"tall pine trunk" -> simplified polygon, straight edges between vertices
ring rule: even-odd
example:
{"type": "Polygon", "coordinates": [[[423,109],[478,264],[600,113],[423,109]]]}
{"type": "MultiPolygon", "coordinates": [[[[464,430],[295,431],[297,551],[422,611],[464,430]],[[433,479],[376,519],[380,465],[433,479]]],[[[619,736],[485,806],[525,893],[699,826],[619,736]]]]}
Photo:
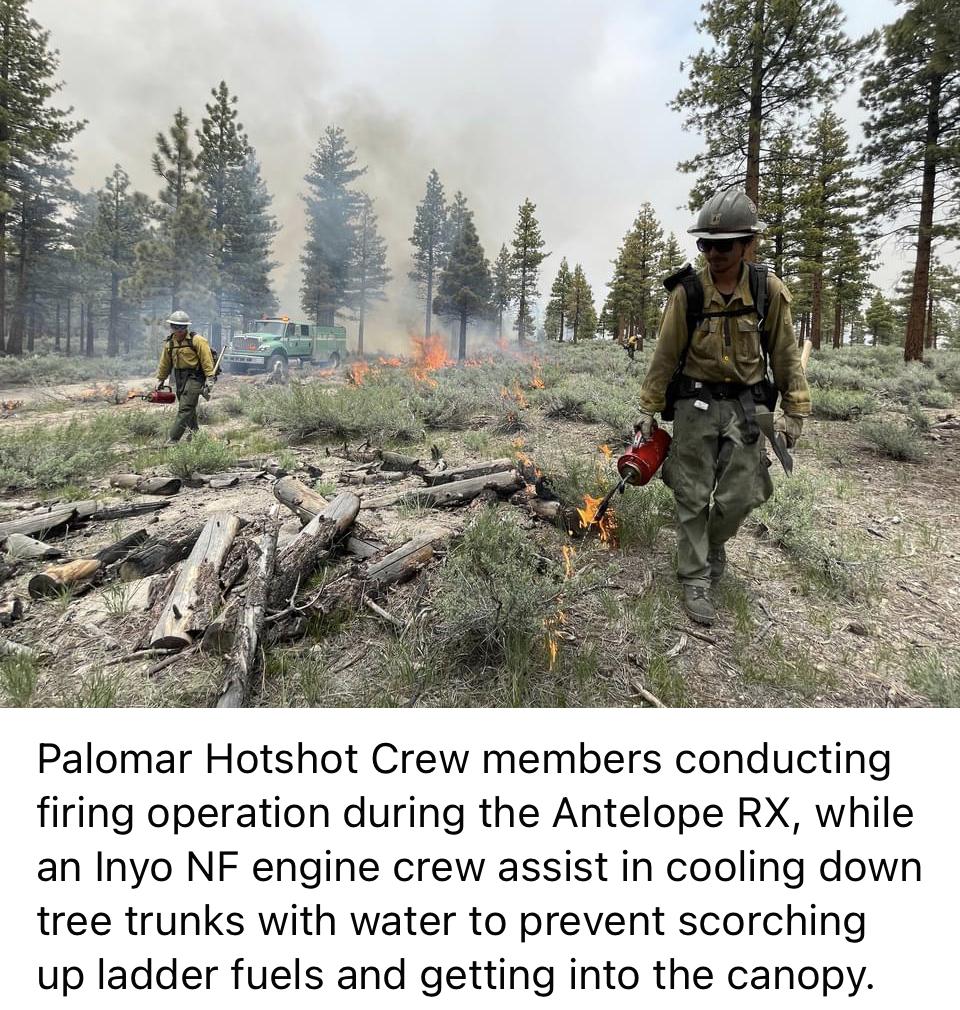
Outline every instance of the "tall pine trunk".
{"type": "Polygon", "coordinates": [[[925,149],[916,257],[912,293],[904,346],[904,361],[923,361],[924,330],[925,314],[929,282],[936,175],[936,149],[940,133],[940,105],[943,74],[933,74],[930,79],[925,149]]]}
{"type": "Polygon", "coordinates": [[[114,270],[111,274],[111,281],[108,328],[108,337],[107,356],[116,357],[119,353],[119,332],[118,321],[119,299],[119,274],[114,270]]]}
{"type": "Polygon", "coordinates": [[[361,287],[359,302],[358,347],[358,355],[363,356],[364,352],[364,333],[365,311],[365,286],[362,282],[361,287]]]}
{"type": "Polygon", "coordinates": [[[65,354],[69,357],[71,353],[72,307],[72,294],[67,298],[65,323],[66,327],[66,337],[65,354]]]}
{"type": "Polygon", "coordinates": [[[936,346],[936,338],[934,318],[934,301],[932,291],[928,291],[928,297],[926,315],[925,348],[934,349],[936,346]]]}
{"type": "Polygon", "coordinates": [[[93,308],[92,300],[87,302],[86,315],[86,342],[85,353],[87,357],[93,357],[94,353],[94,331],[93,308]]]}
{"type": "Polygon", "coordinates": [[[822,273],[820,268],[817,264],[813,270],[811,278],[810,338],[814,350],[819,350],[821,346],[822,322],[822,273]]]}
{"type": "Polygon", "coordinates": [[[840,296],[841,288],[838,283],[835,294],[834,313],[833,342],[833,348],[840,348],[842,344],[842,309],[840,296]]]}
{"type": "Polygon", "coordinates": [[[61,350],[61,304],[58,299],[56,303],[55,324],[55,350],[58,354],[61,350]]]}
{"type": "Polygon", "coordinates": [[[458,361],[463,362],[466,358],[466,343],[467,321],[467,313],[462,311],[460,315],[459,337],[458,346],[458,361]]]}
{"type": "Polygon", "coordinates": [[[433,258],[434,252],[432,242],[428,251],[427,274],[427,294],[425,312],[425,319],[424,338],[426,339],[430,336],[431,330],[433,278],[433,258]]]}
{"type": "MultiPolygon", "coordinates": [[[[759,204],[761,136],[763,110],[762,106],[763,32],[766,0],[755,0],[752,30],[752,48],[750,98],[748,120],[747,162],[746,166],[745,189],[747,195],[755,204],[759,204]]],[[[755,242],[746,249],[745,260],[755,261],[755,242]]]]}

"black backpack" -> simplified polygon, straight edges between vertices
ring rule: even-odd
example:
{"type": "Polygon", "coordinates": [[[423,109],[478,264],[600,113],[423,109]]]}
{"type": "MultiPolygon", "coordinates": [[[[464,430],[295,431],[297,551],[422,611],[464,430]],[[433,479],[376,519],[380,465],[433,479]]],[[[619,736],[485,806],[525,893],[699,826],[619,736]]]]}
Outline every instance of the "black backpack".
{"type": "Polygon", "coordinates": [[[760,264],[748,263],[749,285],[754,305],[714,312],[704,312],[704,290],[697,273],[689,263],[663,281],[665,288],[671,292],[679,283],[685,288],[686,300],[687,340],[676,368],[665,391],[665,405],[661,413],[663,420],[673,421],[676,401],[680,398],[683,371],[693,335],[702,319],[716,317],[732,317],[755,313],[758,317],[758,327],[764,363],[764,377],[759,385],[763,387],[759,398],[772,412],[775,408],[779,392],[770,374],[769,355],[769,336],[766,330],[766,316],[769,266],[760,264]]]}

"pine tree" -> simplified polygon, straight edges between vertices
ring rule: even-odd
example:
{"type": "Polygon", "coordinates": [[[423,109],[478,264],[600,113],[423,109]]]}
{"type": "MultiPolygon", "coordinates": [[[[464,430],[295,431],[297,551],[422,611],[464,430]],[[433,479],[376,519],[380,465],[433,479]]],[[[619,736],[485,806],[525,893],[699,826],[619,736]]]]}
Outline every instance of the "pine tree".
{"type": "Polygon", "coordinates": [[[270,282],[270,274],[276,264],[272,259],[272,245],[279,228],[270,210],[272,198],[260,173],[260,166],[252,147],[242,168],[237,174],[235,212],[228,220],[223,268],[227,306],[234,320],[243,329],[247,329],[252,319],[264,313],[273,314],[277,311],[278,303],[270,282]]]}
{"type": "Polygon", "coordinates": [[[503,342],[503,314],[508,308],[512,300],[510,267],[511,261],[510,252],[504,243],[493,266],[493,285],[492,306],[497,316],[498,340],[503,342]]]}
{"type": "MultiPolygon", "coordinates": [[[[37,210],[37,173],[52,173],[56,166],[62,166],[66,157],[65,147],[84,124],[70,120],[70,110],[57,109],[49,101],[62,86],[52,79],[58,68],[57,53],[49,49],[49,33],[27,14],[27,0],[4,0],[0,5],[0,353],[22,354],[22,328],[9,347],[6,340],[8,255],[12,248],[15,258],[19,252],[8,234],[11,213],[18,205],[29,221],[31,213],[37,210]]],[[[21,306],[15,310],[14,327],[20,317],[21,306]]],[[[45,184],[42,188],[48,196],[51,187],[45,184]]],[[[16,273],[23,268],[16,263],[16,273]]]]}
{"type": "Polygon", "coordinates": [[[587,281],[581,265],[577,263],[572,274],[565,304],[566,313],[575,344],[583,339],[590,339],[595,336],[598,322],[591,287],[587,281]]]}
{"type": "Polygon", "coordinates": [[[386,265],[386,244],[378,229],[377,216],[373,209],[373,201],[364,193],[362,201],[351,266],[350,284],[348,289],[349,305],[358,320],[358,354],[364,354],[364,327],[366,311],[374,301],[386,299],[384,288],[392,276],[386,265]]]}
{"type": "Polygon", "coordinates": [[[833,301],[834,318],[833,323],[833,346],[838,349],[842,344],[844,331],[848,321],[852,321],[858,315],[869,284],[868,275],[873,262],[863,238],[852,225],[841,228],[826,260],[825,276],[829,283],[833,301]]]}
{"type": "Polygon", "coordinates": [[[884,52],[869,66],[861,92],[861,106],[867,110],[864,154],[876,170],[872,190],[874,210],[879,216],[893,222],[895,231],[916,236],[916,252],[904,347],[904,360],[923,360],[925,320],[933,242],[937,237],[957,234],[960,191],[960,21],[956,4],[935,0],[911,0],[903,16],[883,30],[884,52]],[[905,221],[904,209],[911,213],[905,221]]]}
{"type": "MultiPolygon", "coordinates": [[[[671,232],[662,245],[657,269],[661,282],[685,265],[686,260],[675,233],[671,232]]],[[[667,291],[663,289],[663,296],[667,291]]]]}
{"type": "Polygon", "coordinates": [[[806,138],[806,177],[800,193],[800,217],[799,228],[803,244],[801,270],[809,274],[811,293],[811,326],[810,337],[814,349],[820,349],[822,336],[822,297],[824,272],[829,262],[838,256],[844,243],[854,241],[853,227],[862,204],[860,185],[853,175],[854,159],[849,155],[847,135],[842,122],[829,107],[813,120],[806,138]]]}
{"type": "Polygon", "coordinates": [[[237,122],[237,97],[230,94],[225,81],[211,91],[213,101],[205,105],[206,114],[201,121],[201,127],[196,133],[199,149],[196,163],[198,187],[209,214],[213,235],[215,311],[211,331],[213,347],[220,347],[222,340],[221,334],[226,300],[237,286],[231,275],[231,241],[238,228],[242,228],[240,183],[250,152],[249,144],[241,123],[237,122]]]}
{"type": "Polygon", "coordinates": [[[367,169],[357,167],[357,157],[341,128],[328,125],[319,141],[305,181],[309,190],[304,197],[307,221],[307,240],[302,258],[303,276],[300,293],[302,308],[320,325],[333,325],[337,312],[346,307],[350,272],[362,195],[351,186],[367,169]]]}
{"type": "Polygon", "coordinates": [[[131,314],[136,310],[122,297],[122,285],[133,275],[136,265],[136,247],[147,238],[150,207],[150,201],[144,193],[131,192],[129,175],[117,163],[112,174],[106,178],[103,188],[97,192],[97,213],[90,244],[92,252],[101,262],[109,277],[107,344],[107,355],[112,356],[119,354],[121,326],[127,335],[126,344],[129,350],[129,330],[132,323],[131,314]]]}
{"type": "Polygon", "coordinates": [[[213,293],[217,283],[214,260],[215,238],[203,197],[196,187],[196,160],[189,143],[188,118],[178,108],[168,137],[161,132],[156,137],[157,148],[151,159],[154,172],[164,182],[153,212],[159,224],[155,234],[137,247],[137,268],[129,289],[152,303],[155,314],[162,315],[164,303],[169,311],[184,309],[195,322],[214,313],[213,293]]]}
{"type": "Polygon", "coordinates": [[[425,296],[425,310],[424,337],[430,336],[434,281],[444,263],[444,241],[446,233],[447,211],[443,187],[437,172],[434,168],[428,176],[424,198],[417,207],[413,232],[410,241],[414,248],[414,268],[409,275],[410,279],[416,282],[425,296]]]}
{"type": "Polygon", "coordinates": [[[865,320],[868,332],[871,334],[873,346],[878,346],[889,343],[893,337],[895,329],[895,317],[892,307],[879,290],[875,290],[865,314],[865,320]]]}
{"type": "Polygon", "coordinates": [[[698,173],[699,183],[691,195],[691,206],[699,206],[709,194],[724,185],[740,184],[755,203],[759,203],[763,171],[772,136],[800,110],[833,97],[851,75],[858,47],[843,33],[843,16],[836,0],[706,0],[702,7],[704,15],[695,27],[712,39],[712,46],[695,54],[685,63],[690,83],[675,98],[671,107],[685,115],[684,128],[702,133],[706,149],[702,155],[680,164],[681,171],[698,173]]]}
{"type": "Polygon", "coordinates": [[[459,320],[458,360],[463,361],[466,357],[466,333],[468,321],[487,314],[490,309],[490,298],[493,286],[489,266],[475,228],[471,214],[463,214],[459,237],[450,250],[449,257],[438,284],[438,293],[434,302],[434,311],[440,315],[459,320]]]}
{"type": "Polygon", "coordinates": [[[761,196],[766,231],[761,241],[776,275],[785,279],[795,269],[800,252],[798,235],[800,190],[805,171],[802,153],[795,144],[796,127],[792,124],[780,129],[772,139],[767,157],[761,196]]]}
{"type": "Polygon", "coordinates": [[[610,286],[610,307],[617,321],[617,335],[621,343],[634,336],[638,338],[637,347],[642,349],[644,340],[655,331],[663,302],[662,269],[664,250],[662,229],[651,205],[647,202],[643,204],[614,261],[614,276],[610,286]]]}
{"type": "Polygon", "coordinates": [[[533,331],[532,303],[539,295],[537,288],[539,266],[549,254],[542,251],[545,246],[535,214],[536,206],[527,198],[520,207],[512,245],[511,272],[513,297],[519,307],[515,325],[518,335],[518,342],[522,345],[533,331]]]}
{"type": "Polygon", "coordinates": [[[565,318],[567,302],[573,278],[565,256],[561,261],[558,272],[551,288],[550,299],[547,304],[545,316],[545,332],[547,339],[556,340],[562,342],[567,325],[565,318]]]}

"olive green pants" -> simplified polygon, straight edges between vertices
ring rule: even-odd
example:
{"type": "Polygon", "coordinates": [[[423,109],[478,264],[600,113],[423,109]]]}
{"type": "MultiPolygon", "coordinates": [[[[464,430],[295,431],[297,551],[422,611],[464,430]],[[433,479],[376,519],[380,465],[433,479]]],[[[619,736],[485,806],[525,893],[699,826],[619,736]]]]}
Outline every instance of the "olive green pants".
{"type": "Polygon", "coordinates": [[[182,385],[178,383],[178,412],[169,434],[170,441],[178,442],[188,428],[196,432],[199,428],[197,410],[203,384],[198,378],[190,377],[182,385]]]}
{"type": "Polygon", "coordinates": [[[771,497],[773,487],[759,439],[749,443],[742,405],[736,400],[684,398],[676,404],[673,440],[663,468],[663,479],[674,492],[678,543],[678,577],[683,584],[710,587],[709,552],[734,536],[751,510],[771,497]],[[706,404],[706,409],[698,408],[695,403],[706,404]]]}

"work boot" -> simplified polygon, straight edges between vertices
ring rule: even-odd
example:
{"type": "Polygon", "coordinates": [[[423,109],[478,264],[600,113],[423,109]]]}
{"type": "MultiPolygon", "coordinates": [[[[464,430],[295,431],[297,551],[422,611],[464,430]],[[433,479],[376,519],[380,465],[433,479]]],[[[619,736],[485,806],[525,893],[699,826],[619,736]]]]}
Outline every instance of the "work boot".
{"type": "Polygon", "coordinates": [[[688,616],[695,622],[708,626],[714,624],[716,617],[716,610],[708,595],[707,588],[697,585],[683,585],[683,591],[684,595],[683,606],[688,616]]]}
{"type": "Polygon", "coordinates": [[[724,545],[720,545],[709,550],[707,558],[710,568],[711,587],[716,588],[720,582],[724,574],[726,565],[726,558],[724,545]]]}

